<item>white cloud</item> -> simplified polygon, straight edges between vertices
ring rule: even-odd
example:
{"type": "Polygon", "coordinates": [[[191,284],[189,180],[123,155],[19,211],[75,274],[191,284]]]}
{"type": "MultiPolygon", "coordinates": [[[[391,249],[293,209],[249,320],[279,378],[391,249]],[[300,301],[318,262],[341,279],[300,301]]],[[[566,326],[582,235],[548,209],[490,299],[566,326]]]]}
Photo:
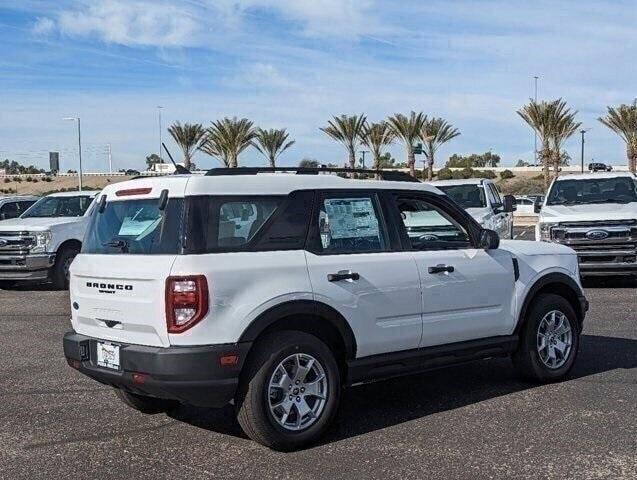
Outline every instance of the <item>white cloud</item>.
{"type": "Polygon", "coordinates": [[[36,35],[47,35],[52,33],[55,29],[55,22],[49,18],[43,17],[39,17],[36,21],[32,28],[32,32],[36,35]]]}
{"type": "Polygon", "coordinates": [[[107,43],[114,43],[131,46],[176,47],[197,45],[200,40],[200,27],[197,21],[189,16],[184,10],[170,4],[151,2],[110,0],[104,0],[79,10],[71,10],[63,11],[59,16],[57,24],[61,33],[73,37],[95,37],[107,43]]]}

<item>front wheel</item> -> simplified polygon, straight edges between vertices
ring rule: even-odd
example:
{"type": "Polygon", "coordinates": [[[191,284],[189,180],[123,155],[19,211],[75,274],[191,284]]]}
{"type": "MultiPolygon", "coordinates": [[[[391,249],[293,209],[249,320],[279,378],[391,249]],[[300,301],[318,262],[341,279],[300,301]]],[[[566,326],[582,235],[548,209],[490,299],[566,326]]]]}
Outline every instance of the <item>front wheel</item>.
{"type": "Polygon", "coordinates": [[[294,331],[283,331],[269,334],[256,344],[241,380],[236,400],[238,421],[245,433],[252,439],[275,450],[287,451],[297,449],[316,441],[332,421],[338,407],[341,386],[339,370],[332,351],[319,338],[306,333],[294,331]]]}
{"type": "Polygon", "coordinates": [[[561,380],[567,375],[573,366],[578,352],[580,333],[576,314],[569,302],[562,296],[551,294],[540,294],[533,302],[521,332],[520,346],[513,356],[513,361],[516,368],[522,376],[540,382],[548,382],[561,380]]]}
{"type": "Polygon", "coordinates": [[[54,288],[58,290],[63,290],[68,289],[69,285],[70,271],[70,266],[75,257],[80,252],[74,248],[65,248],[57,254],[55,263],[51,272],[51,278],[54,288]]]}

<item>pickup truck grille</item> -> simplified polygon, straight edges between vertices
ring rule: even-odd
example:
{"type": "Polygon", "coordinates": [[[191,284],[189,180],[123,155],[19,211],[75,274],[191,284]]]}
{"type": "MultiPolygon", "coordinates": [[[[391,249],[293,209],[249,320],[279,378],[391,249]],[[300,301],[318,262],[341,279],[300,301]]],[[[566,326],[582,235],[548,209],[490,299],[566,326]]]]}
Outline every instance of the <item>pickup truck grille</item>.
{"type": "Polygon", "coordinates": [[[551,230],[551,237],[553,241],[569,246],[577,252],[581,269],[598,270],[604,269],[611,271],[625,267],[632,268],[637,267],[637,220],[626,220],[587,222],[563,222],[551,230]]]}
{"type": "Polygon", "coordinates": [[[19,231],[13,232],[0,232],[0,256],[5,255],[23,255],[28,254],[30,249],[35,244],[35,239],[33,235],[29,234],[29,232],[19,231]]]}

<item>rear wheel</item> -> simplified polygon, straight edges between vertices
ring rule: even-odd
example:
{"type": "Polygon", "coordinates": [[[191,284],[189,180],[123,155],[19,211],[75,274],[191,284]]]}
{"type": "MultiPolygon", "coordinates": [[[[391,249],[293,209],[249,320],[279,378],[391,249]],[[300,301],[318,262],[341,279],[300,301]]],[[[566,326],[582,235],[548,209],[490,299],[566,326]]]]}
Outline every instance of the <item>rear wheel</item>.
{"type": "Polygon", "coordinates": [[[175,408],[179,405],[179,402],[171,400],[155,398],[132,393],[116,388],[115,392],[119,399],[128,406],[136,410],[146,414],[154,414],[167,412],[175,408]]]}
{"type": "Polygon", "coordinates": [[[541,294],[534,301],[521,332],[520,346],[513,356],[514,365],[521,375],[532,380],[543,382],[558,381],[565,377],[574,365],[579,346],[579,328],[576,314],[568,301],[559,295],[549,294],[541,294]]]}
{"type": "Polygon", "coordinates": [[[283,331],[270,334],[258,342],[249,360],[242,378],[236,400],[238,421],[246,434],[254,440],[273,449],[284,451],[297,449],[316,441],[330,424],[338,407],[341,386],[338,366],[331,349],[315,336],[295,331],[283,331]]]}
{"type": "Polygon", "coordinates": [[[68,289],[69,285],[70,269],[71,264],[75,257],[79,252],[76,248],[68,247],[62,250],[57,254],[55,263],[52,269],[51,278],[54,288],[60,290],[68,289]]]}

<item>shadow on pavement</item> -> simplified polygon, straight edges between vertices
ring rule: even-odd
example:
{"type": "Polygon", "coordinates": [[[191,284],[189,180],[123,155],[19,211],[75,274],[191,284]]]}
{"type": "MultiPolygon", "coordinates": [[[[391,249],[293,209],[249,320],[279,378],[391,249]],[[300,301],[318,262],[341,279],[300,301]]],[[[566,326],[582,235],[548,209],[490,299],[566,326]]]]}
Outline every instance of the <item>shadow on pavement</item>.
{"type": "MultiPolygon", "coordinates": [[[[459,408],[494,398],[533,388],[537,385],[516,379],[510,359],[494,359],[489,361],[473,363],[359,386],[345,390],[341,400],[341,407],[333,425],[320,443],[325,444],[367,433],[438,413],[459,408]]],[[[637,368],[637,340],[602,336],[582,335],[578,360],[568,380],[576,379],[613,370],[637,368]]],[[[206,409],[183,405],[169,415],[173,418],[210,431],[245,438],[234,418],[233,407],[229,406],[222,409],[206,409]]]]}

